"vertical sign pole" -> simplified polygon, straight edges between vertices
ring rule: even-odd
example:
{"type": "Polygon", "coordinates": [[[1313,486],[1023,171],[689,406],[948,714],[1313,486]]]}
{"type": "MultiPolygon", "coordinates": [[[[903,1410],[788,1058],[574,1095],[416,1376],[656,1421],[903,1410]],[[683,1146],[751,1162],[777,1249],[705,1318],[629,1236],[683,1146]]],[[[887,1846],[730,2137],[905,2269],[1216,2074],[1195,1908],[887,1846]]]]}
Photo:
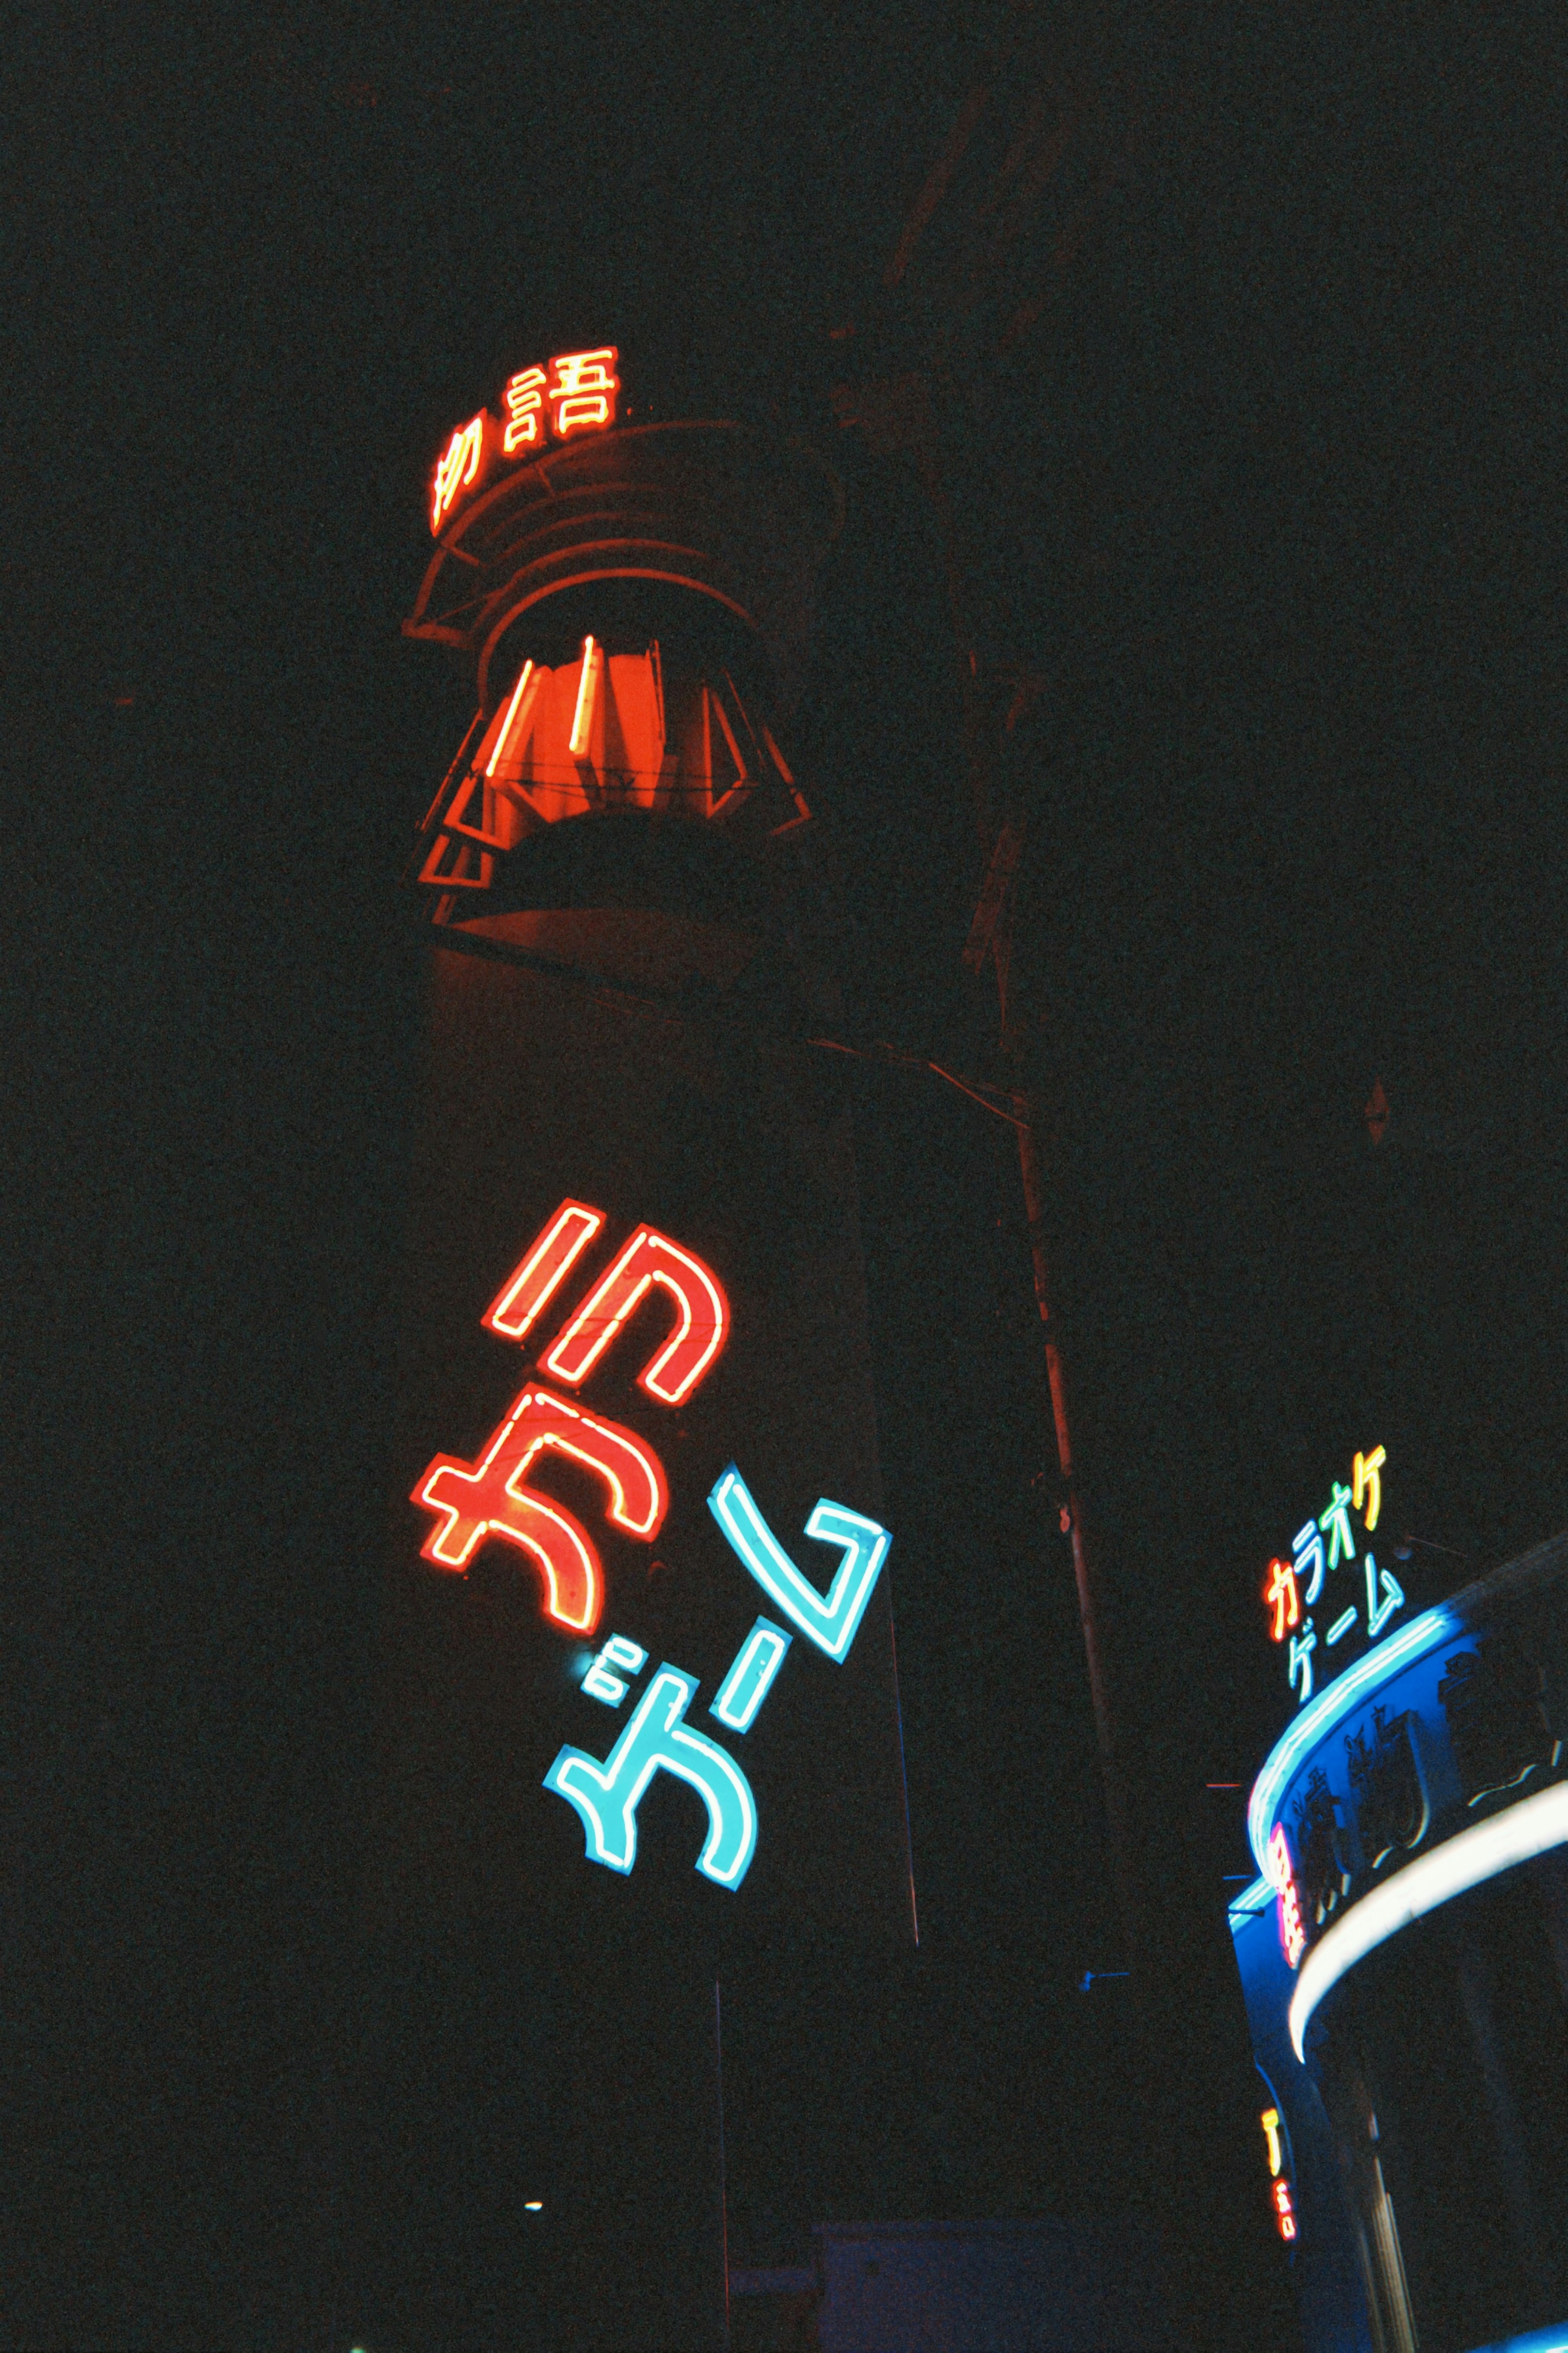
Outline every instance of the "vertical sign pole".
{"type": "Polygon", "coordinates": [[[725,2153],[721,2010],[721,1981],[716,1974],[714,1984],[714,2038],[718,2118],[718,2143],[720,2189],[721,2248],[723,2269],[722,2290],[722,2345],[728,2353],[731,2344],[727,2201],[727,2171],[725,2153]]]}
{"type": "Polygon", "coordinates": [[[1101,1648],[1097,1601],[1098,1582],[1078,1486],[1068,1424],[1066,1381],[1050,1307],[1039,1157],[1036,1139],[1040,1107],[1033,1095],[1023,1098],[1024,1122],[1018,1128],[1020,1159],[1037,1300],[1043,1328],[1058,1461],[1067,1492],[1075,1577],[1121,1911],[1135,1986],[1140,1981],[1142,1957],[1141,1913],[1131,1864],[1125,1784],[1101,1648]]]}

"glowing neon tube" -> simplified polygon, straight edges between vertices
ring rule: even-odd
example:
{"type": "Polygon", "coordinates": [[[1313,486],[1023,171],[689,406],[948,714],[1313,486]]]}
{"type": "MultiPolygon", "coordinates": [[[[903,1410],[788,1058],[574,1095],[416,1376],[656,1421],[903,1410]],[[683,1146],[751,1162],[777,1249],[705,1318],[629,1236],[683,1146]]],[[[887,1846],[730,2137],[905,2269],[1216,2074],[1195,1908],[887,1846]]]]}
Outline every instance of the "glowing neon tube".
{"type": "Polygon", "coordinates": [[[578,691],[568,748],[574,757],[581,757],[587,752],[594,714],[594,691],[595,683],[596,652],[594,638],[589,635],[584,637],[578,691]]]}
{"type": "Polygon", "coordinates": [[[1288,2016],[1297,2058],[1303,2058],[1305,2031],[1312,2014],[1334,1985],[1361,1960],[1402,1928],[1470,1889],[1568,1841],[1568,1785],[1557,1784],[1458,1833],[1427,1853],[1405,1865],[1392,1879],[1360,1899],[1311,1948],[1302,1964],[1288,2016]]]}
{"type": "Polygon", "coordinates": [[[1448,1607],[1439,1606],[1423,1614],[1371,1651],[1302,1708],[1264,1764],[1248,1801],[1247,1830],[1259,1872],[1272,1882],[1268,1852],[1275,1819],[1283,1791],[1308,1754],[1336,1724],[1402,1667],[1408,1666],[1447,1639],[1462,1631],[1462,1622],[1448,1607]]]}
{"type": "Polygon", "coordinates": [[[527,659],[520,675],[497,743],[486,770],[487,778],[493,778],[498,765],[503,756],[524,693],[536,675],[533,661],[527,659]]]}

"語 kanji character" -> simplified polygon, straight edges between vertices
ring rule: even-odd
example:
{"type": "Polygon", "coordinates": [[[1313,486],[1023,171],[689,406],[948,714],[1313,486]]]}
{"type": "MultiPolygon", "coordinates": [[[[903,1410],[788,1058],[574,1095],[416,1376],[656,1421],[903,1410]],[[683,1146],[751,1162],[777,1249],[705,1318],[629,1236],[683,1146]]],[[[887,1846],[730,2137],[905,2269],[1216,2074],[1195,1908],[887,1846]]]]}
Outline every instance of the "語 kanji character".
{"type": "Polygon", "coordinates": [[[1354,1455],[1352,1469],[1352,1497],[1354,1507],[1363,1513],[1363,1524],[1368,1534],[1375,1530],[1381,1509],[1381,1469],[1386,1461],[1386,1450],[1379,1444],[1368,1457],[1358,1451],[1354,1455]]]}
{"type": "Polygon", "coordinates": [[[1352,1492],[1336,1481],[1333,1484],[1331,1504],[1319,1518],[1318,1525],[1330,1536],[1328,1567],[1331,1572],[1342,1559],[1353,1564],[1356,1547],[1349,1518],[1348,1508],[1352,1501],[1352,1492]]]}
{"type": "Polygon", "coordinates": [[[1276,1644],[1283,1641],[1288,1628],[1295,1628],[1300,1622],[1300,1612],[1296,1574],[1293,1567],[1279,1556],[1269,1563],[1269,1579],[1263,1591],[1264,1602],[1274,1609],[1274,1620],[1269,1637],[1276,1644]]]}
{"type": "Polygon", "coordinates": [[[1295,1573],[1300,1581],[1308,1563],[1311,1563],[1311,1573],[1305,1590],[1305,1605],[1311,1608],[1320,1597],[1325,1570],[1324,1547],[1316,1520],[1310,1518],[1296,1534],[1292,1540],[1295,1573]]]}
{"type": "Polygon", "coordinates": [[[504,396],[508,416],[502,442],[503,453],[509,456],[542,447],[545,434],[544,409],[546,377],[543,368],[535,365],[514,375],[506,384],[504,396]]]}
{"type": "Polygon", "coordinates": [[[1317,1644],[1317,1638],[1312,1629],[1312,1620],[1304,1620],[1303,1631],[1300,1637],[1292,1636],[1289,1641],[1288,1681],[1294,1690],[1300,1674],[1302,1683],[1298,1704],[1304,1705],[1312,1696],[1313,1680],[1310,1655],[1317,1644]]]}
{"type": "Polygon", "coordinates": [[[576,431],[608,426],[615,420],[615,397],[620,387],[615,369],[618,354],[616,347],[603,347],[590,351],[556,355],[552,360],[549,390],[552,427],[557,438],[564,439],[576,431]]]}

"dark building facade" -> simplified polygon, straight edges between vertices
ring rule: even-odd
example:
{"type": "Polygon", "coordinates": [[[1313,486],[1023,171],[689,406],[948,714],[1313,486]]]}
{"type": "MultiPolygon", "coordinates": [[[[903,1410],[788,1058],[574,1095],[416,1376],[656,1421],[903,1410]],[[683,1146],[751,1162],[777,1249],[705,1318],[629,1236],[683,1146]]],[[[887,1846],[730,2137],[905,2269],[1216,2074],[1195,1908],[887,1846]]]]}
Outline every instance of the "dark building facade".
{"type": "MultiPolygon", "coordinates": [[[[611,390],[580,435],[569,402],[509,454],[493,417],[456,437],[437,481],[437,543],[409,631],[452,644],[476,668],[480,708],[420,834],[411,870],[432,916],[424,1091],[407,1245],[371,1916],[386,1999],[375,2029],[367,2311],[387,2342],[718,2346],[726,2340],[726,2167],[795,2165],[828,2123],[779,2005],[851,2031],[856,1955],[875,1975],[912,1945],[915,1927],[852,1145],[831,1056],[808,1043],[831,1004],[815,954],[826,918],[808,801],[774,733],[773,677],[802,625],[809,567],[836,526],[836,486],[818,466],[727,425],[616,429],[612,352],[572,355],[611,390]],[[725,2053],[725,2009],[745,2010],[750,2060],[725,2053]]],[[[507,389],[510,424],[531,417],[524,371],[507,389]]]]}

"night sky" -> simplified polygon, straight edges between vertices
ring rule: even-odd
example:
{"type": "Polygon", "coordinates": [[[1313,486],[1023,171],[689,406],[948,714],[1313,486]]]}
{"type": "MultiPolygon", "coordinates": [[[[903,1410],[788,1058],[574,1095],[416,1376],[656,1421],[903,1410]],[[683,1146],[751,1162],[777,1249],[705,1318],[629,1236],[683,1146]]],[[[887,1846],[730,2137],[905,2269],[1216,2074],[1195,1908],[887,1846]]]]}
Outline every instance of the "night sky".
{"type": "MultiPolygon", "coordinates": [[[[99,16],[21,54],[8,340],[11,1421],[1,2110],[8,2158],[0,2298],[5,2342],[347,2344],[355,2125],[340,2084],[355,1999],[355,1817],[367,1765],[394,1313],[423,957],[418,909],[396,886],[414,828],[471,711],[471,677],[398,632],[427,556],[424,484],[450,428],[531,357],[614,341],[638,417],[733,416],[809,440],[838,468],[847,521],[784,717],[841,878],[845,1039],[1037,1090],[1047,1111],[1048,1229],[1146,1906],[1142,1992],[1080,1978],[1129,1966],[1107,1842],[1012,1128],[930,1076],[857,1063],[853,1079],[923,1948],[891,2033],[907,2043],[905,2105],[834,2218],[1140,2212],[1165,2232],[1194,2343],[1296,2342],[1283,2253],[1271,2237],[1224,1875],[1247,1871],[1247,1784],[1289,1704],[1258,1588],[1268,1558],[1362,1446],[1386,1445],[1418,1607],[1568,1525],[1563,947],[1563,256],[1548,11],[1360,10],[1341,20],[1188,6],[1022,20],[1106,93],[1115,157],[1049,301],[1005,361],[943,294],[943,216],[896,299],[880,288],[910,206],[1005,31],[1003,7],[215,11],[199,31],[99,16]],[[939,521],[913,465],[835,419],[834,389],[931,369],[969,612],[989,692],[1022,670],[1043,681],[992,782],[998,812],[1026,820],[1012,973],[1018,1056],[998,1062],[995,979],[963,972],[981,870],[939,521]],[[984,1755],[1007,1803],[978,1817],[963,1767],[984,1755]],[[1375,1146],[1363,1112],[1376,1081],[1392,1107],[1375,1146]]],[[[734,2194],[759,2241],[731,2258],[805,2260],[804,2233],[734,2194]]]]}

